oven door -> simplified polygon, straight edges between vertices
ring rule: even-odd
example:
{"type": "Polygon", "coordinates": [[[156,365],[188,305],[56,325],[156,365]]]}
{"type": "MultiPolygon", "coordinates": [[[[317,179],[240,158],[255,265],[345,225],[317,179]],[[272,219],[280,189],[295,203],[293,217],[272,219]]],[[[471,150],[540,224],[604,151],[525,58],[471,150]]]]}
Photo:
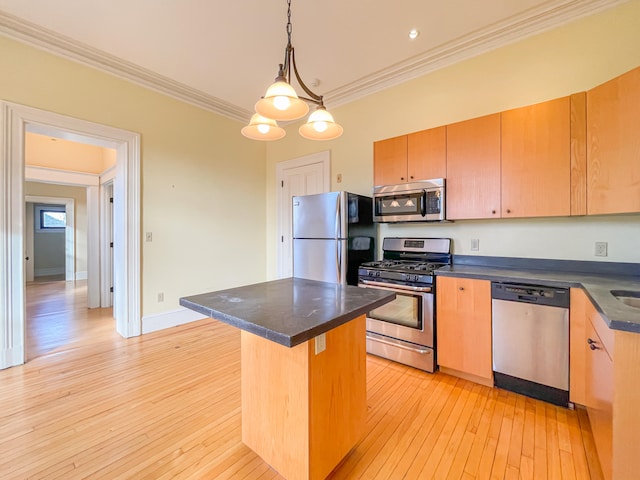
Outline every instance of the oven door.
{"type": "Polygon", "coordinates": [[[367,280],[361,280],[359,286],[366,288],[373,288],[393,291],[396,295],[396,299],[382,306],[370,311],[367,315],[367,331],[420,345],[433,348],[434,344],[433,313],[433,294],[430,287],[415,287],[391,284],[367,280]]]}

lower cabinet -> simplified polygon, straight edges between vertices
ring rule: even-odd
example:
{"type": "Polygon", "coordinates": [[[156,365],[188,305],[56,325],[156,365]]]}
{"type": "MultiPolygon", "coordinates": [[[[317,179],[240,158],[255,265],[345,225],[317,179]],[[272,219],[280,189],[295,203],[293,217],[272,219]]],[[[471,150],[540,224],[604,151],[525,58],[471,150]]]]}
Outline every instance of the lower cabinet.
{"type": "Polygon", "coordinates": [[[437,276],[436,301],[437,362],[443,371],[468,378],[484,384],[493,385],[491,311],[491,281],[466,278],[437,276]]]}
{"type": "Polygon", "coordinates": [[[608,480],[619,480],[636,479],[640,470],[640,417],[638,413],[640,399],[640,334],[610,329],[587,295],[580,289],[571,289],[571,386],[570,397],[572,401],[586,406],[597,452],[604,478],[608,480]]]}
{"type": "Polygon", "coordinates": [[[601,322],[608,329],[596,311],[592,311],[588,316],[590,321],[586,324],[586,367],[585,371],[586,377],[586,404],[594,439],[602,469],[605,479],[612,479],[612,444],[614,369],[612,356],[613,351],[609,351],[597,332],[595,323],[601,322]]]}

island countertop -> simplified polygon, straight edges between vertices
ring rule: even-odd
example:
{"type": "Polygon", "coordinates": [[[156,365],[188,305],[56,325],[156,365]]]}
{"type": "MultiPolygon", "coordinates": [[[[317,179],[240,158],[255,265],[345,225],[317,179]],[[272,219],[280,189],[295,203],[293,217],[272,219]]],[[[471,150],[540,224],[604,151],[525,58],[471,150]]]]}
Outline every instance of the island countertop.
{"type": "Polygon", "coordinates": [[[287,278],[180,298],[180,305],[215,319],[288,347],[293,347],[341,325],[373,309],[392,301],[395,297],[395,293],[376,289],[366,289],[353,286],[346,286],[298,278],[287,278]]]}

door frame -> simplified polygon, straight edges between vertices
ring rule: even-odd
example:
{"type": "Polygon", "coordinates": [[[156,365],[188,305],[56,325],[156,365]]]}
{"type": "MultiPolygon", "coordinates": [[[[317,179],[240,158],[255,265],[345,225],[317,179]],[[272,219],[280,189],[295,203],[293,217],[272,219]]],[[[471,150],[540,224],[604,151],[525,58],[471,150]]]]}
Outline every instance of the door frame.
{"type": "Polygon", "coordinates": [[[275,186],[276,192],[276,204],[277,216],[276,220],[277,262],[277,274],[278,278],[282,278],[286,269],[283,264],[285,259],[284,244],[279,240],[283,233],[284,224],[283,219],[283,209],[292,207],[285,203],[282,186],[285,171],[291,169],[309,166],[318,163],[322,164],[323,170],[322,183],[323,181],[323,192],[329,192],[331,185],[330,160],[330,149],[296,158],[286,161],[280,162],[275,165],[276,177],[276,182],[275,186]]]}
{"type": "MultiPolygon", "coordinates": [[[[66,214],[65,239],[65,281],[72,281],[76,279],[76,274],[75,235],[75,200],[72,198],[29,195],[25,195],[25,203],[60,205],[64,205],[66,214]]],[[[33,260],[35,263],[35,253],[33,260]]],[[[34,222],[37,221],[34,217],[34,222]]],[[[29,233],[24,234],[29,236],[29,233]]]]}
{"type": "Polygon", "coordinates": [[[24,156],[25,135],[27,131],[116,149],[116,170],[114,182],[114,284],[118,286],[115,292],[113,313],[118,333],[126,338],[141,335],[140,277],[140,135],[135,133],[26,106],[2,101],[0,105],[0,331],[0,369],[25,363],[25,321],[24,224],[25,211],[24,190],[25,167],[24,156]]]}

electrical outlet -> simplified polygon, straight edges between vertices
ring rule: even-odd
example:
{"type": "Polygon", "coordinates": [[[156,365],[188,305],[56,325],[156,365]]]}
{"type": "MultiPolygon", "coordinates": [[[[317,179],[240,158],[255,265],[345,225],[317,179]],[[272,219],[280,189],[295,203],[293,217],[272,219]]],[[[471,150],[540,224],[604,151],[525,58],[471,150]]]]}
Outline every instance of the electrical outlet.
{"type": "Polygon", "coordinates": [[[606,257],[608,254],[607,249],[608,251],[608,243],[606,242],[595,242],[595,256],[606,257]]]}
{"type": "Polygon", "coordinates": [[[322,352],[326,350],[326,334],[324,333],[315,337],[315,354],[317,355],[322,352]]]}
{"type": "Polygon", "coordinates": [[[337,175],[337,183],[342,183],[342,175],[343,174],[339,173],[337,175]]]}
{"type": "Polygon", "coordinates": [[[146,232],[145,237],[146,242],[152,242],[152,232],[146,232]]]}
{"type": "Polygon", "coordinates": [[[470,250],[473,251],[479,251],[479,239],[471,239],[470,250]]]}
{"type": "Polygon", "coordinates": [[[158,292],[157,299],[158,303],[164,302],[164,294],[165,293],[161,292],[159,294],[158,292]]]}

